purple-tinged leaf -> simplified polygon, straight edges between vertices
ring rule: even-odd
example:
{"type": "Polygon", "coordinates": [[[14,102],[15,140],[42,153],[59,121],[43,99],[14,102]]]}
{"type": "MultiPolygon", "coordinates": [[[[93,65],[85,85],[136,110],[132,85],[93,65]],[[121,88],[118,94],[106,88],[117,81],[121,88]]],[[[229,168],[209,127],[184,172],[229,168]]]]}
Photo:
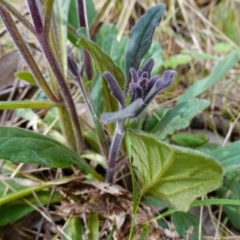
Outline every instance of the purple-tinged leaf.
{"type": "Polygon", "coordinates": [[[142,71],[147,72],[149,76],[151,76],[151,72],[153,68],[154,64],[154,61],[151,57],[144,65],[142,69],[142,71]]]}
{"type": "Polygon", "coordinates": [[[69,74],[74,80],[77,79],[78,79],[79,75],[78,67],[76,61],[76,59],[75,59],[70,47],[69,45],[67,49],[68,57],[68,70],[69,74]]]}
{"type": "Polygon", "coordinates": [[[160,80],[160,78],[158,75],[153,77],[149,80],[148,85],[148,92],[149,92],[156,82],[156,81],[160,80]]]}
{"type": "Polygon", "coordinates": [[[175,76],[176,72],[172,70],[166,70],[163,75],[161,79],[157,81],[156,82],[145,98],[144,100],[145,104],[148,104],[156,95],[156,94],[162,90],[166,89],[173,81],[175,76]]]}
{"type": "Polygon", "coordinates": [[[134,68],[134,69],[138,70],[143,57],[147,51],[150,47],[152,42],[153,32],[154,34],[155,29],[159,24],[162,17],[165,9],[165,5],[161,4],[159,4],[155,6],[150,8],[139,20],[136,25],[132,28],[130,40],[128,42],[126,57],[126,84],[127,88],[130,82],[130,71],[129,73],[130,68],[134,68]]]}
{"type": "Polygon", "coordinates": [[[105,73],[104,71],[103,76],[108,82],[108,85],[111,90],[111,93],[116,99],[120,104],[122,106],[126,105],[125,104],[124,96],[116,80],[111,74],[112,73],[106,72],[105,73]]]}
{"type": "Polygon", "coordinates": [[[132,87],[131,98],[131,102],[135,101],[136,99],[141,98],[143,99],[143,89],[137,84],[136,83],[133,89],[132,87]]]}
{"type": "Polygon", "coordinates": [[[101,116],[101,121],[105,124],[106,124],[127,118],[127,117],[131,117],[144,103],[143,104],[143,99],[137,99],[125,108],[117,112],[105,113],[104,112],[101,116]]]}
{"type": "Polygon", "coordinates": [[[132,68],[131,67],[130,71],[132,79],[133,84],[134,83],[137,83],[138,81],[138,75],[136,70],[132,68]]]}

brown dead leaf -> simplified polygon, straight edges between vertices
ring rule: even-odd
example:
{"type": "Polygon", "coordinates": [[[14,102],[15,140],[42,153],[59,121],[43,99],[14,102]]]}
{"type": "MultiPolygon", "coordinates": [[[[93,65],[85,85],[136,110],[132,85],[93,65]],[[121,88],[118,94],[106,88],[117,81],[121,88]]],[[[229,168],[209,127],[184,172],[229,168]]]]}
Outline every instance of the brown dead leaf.
{"type": "MultiPolygon", "coordinates": [[[[171,240],[175,239],[176,240],[185,239],[177,236],[176,232],[172,233],[173,238],[166,234],[164,230],[160,227],[156,221],[151,221],[154,217],[150,207],[140,203],[135,217],[133,217],[133,201],[131,193],[117,185],[111,185],[107,183],[98,182],[89,180],[85,181],[82,178],[63,185],[61,190],[69,197],[63,201],[59,210],[60,214],[72,216],[72,215],[81,217],[84,216],[88,218],[89,213],[93,212],[99,214],[100,224],[99,232],[100,232],[99,240],[106,239],[106,237],[112,229],[115,229],[113,236],[113,240],[123,240],[128,239],[132,226],[134,229],[134,233],[132,239],[139,239],[146,229],[146,225],[149,231],[148,234],[144,239],[149,240],[164,240],[168,239],[171,240]],[[71,195],[77,195],[79,200],[73,203],[71,200],[71,195]]],[[[76,201],[76,197],[74,197],[75,201],[76,201]]]]}

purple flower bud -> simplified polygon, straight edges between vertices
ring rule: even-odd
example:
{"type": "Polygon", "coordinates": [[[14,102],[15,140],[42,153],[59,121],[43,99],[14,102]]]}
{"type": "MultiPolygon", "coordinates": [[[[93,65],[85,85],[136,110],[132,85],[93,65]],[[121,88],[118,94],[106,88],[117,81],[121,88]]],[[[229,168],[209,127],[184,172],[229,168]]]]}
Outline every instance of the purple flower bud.
{"type": "Polygon", "coordinates": [[[132,81],[133,83],[137,83],[138,79],[137,72],[135,69],[131,68],[130,67],[130,72],[132,77],[132,81]]]}
{"type": "Polygon", "coordinates": [[[149,76],[151,76],[151,72],[153,68],[154,64],[154,61],[151,57],[144,65],[142,69],[143,72],[147,72],[149,76]]]}
{"type": "Polygon", "coordinates": [[[123,93],[120,88],[116,80],[111,74],[112,73],[110,73],[106,71],[106,72],[103,73],[103,77],[108,81],[108,85],[111,90],[111,93],[120,104],[122,106],[126,105],[125,104],[125,101],[123,93]]]}
{"type": "Polygon", "coordinates": [[[78,69],[77,63],[75,58],[71,50],[70,46],[67,47],[68,59],[68,70],[69,74],[74,80],[78,79],[79,72],[78,69]]]}

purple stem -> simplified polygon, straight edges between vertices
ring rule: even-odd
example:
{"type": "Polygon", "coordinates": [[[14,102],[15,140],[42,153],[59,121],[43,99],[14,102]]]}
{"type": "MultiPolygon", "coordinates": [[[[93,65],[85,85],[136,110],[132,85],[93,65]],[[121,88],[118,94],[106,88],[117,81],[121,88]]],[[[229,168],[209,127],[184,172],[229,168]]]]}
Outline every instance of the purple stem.
{"type": "Polygon", "coordinates": [[[28,0],[29,9],[30,9],[33,21],[35,28],[35,30],[37,34],[41,34],[42,33],[44,28],[43,29],[43,24],[41,16],[39,10],[37,3],[35,0],[28,0]]]}
{"type": "Polygon", "coordinates": [[[44,29],[42,25],[42,21],[39,12],[38,7],[36,4],[36,0],[28,0],[28,3],[35,27],[38,31],[36,29],[36,36],[41,46],[46,58],[47,59],[49,64],[58,83],[59,88],[62,95],[65,103],[71,116],[72,123],[75,129],[74,134],[75,132],[75,136],[77,143],[77,151],[80,155],[83,151],[84,143],[80,124],[78,118],[74,102],[62,72],[56,59],[50,47],[48,39],[45,35],[44,33],[44,29]]]}
{"type": "MultiPolygon", "coordinates": [[[[83,57],[84,65],[88,81],[89,80],[91,80],[93,76],[92,75],[92,70],[91,59],[89,54],[86,49],[83,49],[83,57]]],[[[79,23],[81,27],[85,27],[87,30],[87,25],[85,15],[85,11],[84,0],[78,0],[78,9],[79,23]]]]}
{"type": "Polygon", "coordinates": [[[122,141],[122,139],[124,135],[124,130],[125,120],[120,120],[116,122],[115,132],[114,133],[111,145],[109,155],[107,164],[108,166],[106,176],[106,182],[111,183],[113,182],[113,179],[117,164],[117,158],[118,154],[122,141]]]}
{"type": "Polygon", "coordinates": [[[11,16],[5,9],[0,6],[0,14],[5,25],[13,40],[19,51],[23,57],[31,71],[34,75],[37,80],[39,85],[45,93],[50,100],[56,102],[60,102],[52,92],[45,80],[34,59],[32,55],[26,45],[13,20],[11,16]]]}

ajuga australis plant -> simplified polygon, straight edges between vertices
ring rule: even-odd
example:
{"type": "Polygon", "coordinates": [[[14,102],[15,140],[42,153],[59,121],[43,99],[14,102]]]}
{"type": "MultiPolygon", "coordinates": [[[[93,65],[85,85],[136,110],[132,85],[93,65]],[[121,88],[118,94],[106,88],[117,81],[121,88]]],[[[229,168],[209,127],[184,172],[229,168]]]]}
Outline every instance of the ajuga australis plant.
{"type": "Polygon", "coordinates": [[[114,135],[112,141],[108,161],[108,165],[106,181],[108,182],[112,182],[114,171],[116,167],[117,160],[117,156],[119,149],[124,133],[124,125],[127,118],[133,119],[137,118],[150,102],[157,94],[157,93],[166,88],[171,84],[174,79],[175,71],[169,70],[165,71],[162,77],[158,76],[151,76],[151,72],[154,65],[154,59],[149,59],[145,64],[142,69],[138,70],[139,69],[130,68],[131,76],[131,82],[127,91],[130,95],[130,103],[127,107],[126,104],[127,100],[126,97],[121,90],[116,80],[111,73],[107,72],[103,73],[104,78],[108,81],[108,85],[111,90],[111,93],[119,103],[120,110],[116,112],[112,113],[103,113],[101,117],[102,122],[105,123],[116,122],[116,126],[114,135]]]}
{"type": "MultiPolygon", "coordinates": [[[[209,106],[209,102],[202,99],[193,99],[177,104],[173,109],[169,110],[150,132],[144,132],[141,125],[138,129],[130,129],[131,122],[139,119],[154,97],[173,83],[176,73],[172,70],[166,70],[160,75],[153,75],[153,67],[157,60],[152,58],[143,60],[152,43],[153,35],[163,16],[165,9],[164,4],[158,4],[152,7],[141,17],[133,28],[126,45],[126,52],[118,53],[125,63],[124,68],[114,60],[95,42],[91,40],[91,32],[88,28],[88,22],[83,0],[69,2],[74,5],[78,16],[76,28],[64,24],[68,19],[65,14],[64,1],[46,1],[28,0],[27,2],[32,21],[24,17],[5,0],[0,0],[0,15],[17,48],[29,67],[31,76],[44,93],[48,100],[39,101],[25,101],[21,104],[21,108],[57,108],[60,121],[61,131],[65,139],[66,146],[53,139],[34,132],[12,127],[0,127],[0,141],[3,145],[0,149],[0,158],[14,162],[29,163],[37,163],[48,167],[65,168],[73,164],[88,178],[106,182],[113,185],[117,169],[121,164],[122,155],[127,157],[133,178],[132,184],[139,187],[139,196],[146,196],[150,195],[181,211],[187,211],[195,198],[203,195],[219,187],[222,181],[222,168],[212,157],[191,149],[176,147],[162,141],[176,131],[187,127],[193,117],[209,106]],[[46,78],[31,53],[29,45],[25,40],[14,22],[13,17],[22,23],[26,29],[32,33],[40,47],[40,52],[44,56],[48,71],[46,78]],[[82,97],[93,119],[94,127],[90,127],[86,119],[79,120],[74,101],[69,88],[67,72],[79,89],[82,97]],[[74,48],[81,48],[82,67],[79,71],[79,66],[69,45],[70,40],[74,48]],[[89,159],[106,168],[105,176],[89,163],[89,159]],[[93,156],[96,153],[106,160],[99,163],[93,156]],[[91,157],[87,156],[88,150],[94,152],[91,157]],[[106,133],[110,138],[110,147],[106,138],[106,133]]],[[[1,103],[2,108],[10,106],[11,110],[20,104],[13,101],[7,104],[1,103]]],[[[111,36],[116,44],[120,44],[115,37],[111,36]]]]}

